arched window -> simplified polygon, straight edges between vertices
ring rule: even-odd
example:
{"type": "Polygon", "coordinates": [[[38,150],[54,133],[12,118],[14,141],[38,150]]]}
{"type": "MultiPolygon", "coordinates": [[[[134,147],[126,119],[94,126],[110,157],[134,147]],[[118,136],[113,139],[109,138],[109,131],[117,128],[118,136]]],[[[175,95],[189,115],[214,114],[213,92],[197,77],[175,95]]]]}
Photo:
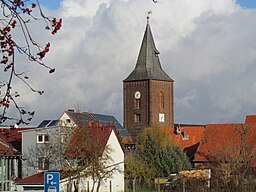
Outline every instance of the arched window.
{"type": "Polygon", "coordinates": [[[160,109],[164,108],[164,96],[163,92],[160,91],[159,96],[159,107],[160,109]]]}

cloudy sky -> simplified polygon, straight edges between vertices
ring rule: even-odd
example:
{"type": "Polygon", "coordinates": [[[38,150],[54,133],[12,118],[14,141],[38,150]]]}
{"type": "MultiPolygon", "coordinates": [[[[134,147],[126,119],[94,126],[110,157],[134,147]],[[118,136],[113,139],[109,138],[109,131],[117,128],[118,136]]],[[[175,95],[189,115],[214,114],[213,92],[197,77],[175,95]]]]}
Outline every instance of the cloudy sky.
{"type": "MultiPolygon", "coordinates": [[[[256,114],[256,104],[255,100],[256,92],[256,9],[245,4],[239,4],[232,0],[159,0],[159,4],[149,0],[63,0],[58,4],[46,5],[44,9],[46,13],[63,19],[63,27],[51,41],[51,50],[44,62],[56,69],[56,73],[50,75],[47,70],[37,67],[29,66],[30,79],[34,87],[45,91],[44,95],[38,96],[25,89],[20,102],[22,106],[36,110],[36,116],[31,125],[37,125],[44,119],[58,119],[64,110],[71,108],[98,113],[113,115],[122,123],[123,119],[122,82],[130,73],[134,69],[146,24],[146,12],[151,9],[150,22],[156,45],[159,51],[162,67],[169,76],[175,80],[175,123],[228,123],[243,122],[246,114],[256,114]]],[[[40,30],[36,34],[43,43],[48,38],[40,30]]]]}

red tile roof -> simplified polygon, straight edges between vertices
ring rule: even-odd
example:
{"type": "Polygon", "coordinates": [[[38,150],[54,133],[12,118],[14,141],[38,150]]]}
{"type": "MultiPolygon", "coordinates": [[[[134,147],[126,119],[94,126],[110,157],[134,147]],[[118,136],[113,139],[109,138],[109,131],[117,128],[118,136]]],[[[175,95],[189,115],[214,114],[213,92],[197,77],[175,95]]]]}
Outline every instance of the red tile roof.
{"type": "Polygon", "coordinates": [[[244,135],[246,138],[246,143],[250,146],[254,148],[256,148],[256,124],[210,124],[206,126],[204,138],[201,144],[198,149],[198,151],[195,157],[195,161],[205,161],[215,157],[219,155],[225,155],[229,158],[235,158],[240,154],[238,154],[241,148],[241,139],[242,133],[245,133],[244,135]],[[249,132],[245,134],[246,130],[249,132]]]}
{"type": "Polygon", "coordinates": [[[32,128],[0,128],[0,155],[3,156],[20,156],[21,154],[21,132],[19,131],[30,129],[32,128]]]}
{"type": "MultiPolygon", "coordinates": [[[[44,173],[48,171],[43,171],[38,173],[37,173],[33,175],[26,177],[22,179],[18,178],[15,181],[15,183],[19,185],[44,185],[44,173]]],[[[75,174],[71,172],[73,171],[67,171],[69,172],[65,171],[61,170],[62,171],[57,170],[53,170],[48,172],[59,172],[60,174],[60,180],[64,179],[70,176],[74,175],[75,174]]]]}
{"type": "MultiPolygon", "coordinates": [[[[179,127],[179,133],[177,133],[177,131],[174,131],[175,133],[172,134],[174,138],[176,144],[183,150],[196,144],[200,142],[203,138],[204,133],[205,129],[205,126],[203,125],[201,126],[191,126],[179,127]],[[186,136],[187,138],[187,139],[185,138],[186,136]]],[[[176,127],[175,129],[177,129],[176,127]]]]}
{"type": "Polygon", "coordinates": [[[97,145],[97,149],[102,149],[102,153],[105,148],[109,139],[111,132],[114,131],[117,137],[117,135],[114,126],[97,126],[95,127],[81,127],[83,128],[77,127],[72,136],[67,150],[66,151],[66,155],[69,156],[80,156],[82,152],[83,154],[84,155],[90,155],[97,145]],[[81,145],[84,144],[84,147],[81,145]]]}
{"type": "Polygon", "coordinates": [[[39,172],[41,173],[38,173],[34,175],[21,179],[16,179],[16,181],[14,181],[18,184],[42,184],[43,186],[44,182],[44,172],[39,172]]]}
{"type": "Polygon", "coordinates": [[[256,125],[256,115],[247,115],[245,121],[245,123],[250,124],[254,124],[255,123],[256,125]]]}
{"type": "Polygon", "coordinates": [[[21,136],[17,131],[16,129],[2,128],[0,130],[0,155],[3,156],[17,156],[21,155],[20,151],[21,143],[21,136]]]}

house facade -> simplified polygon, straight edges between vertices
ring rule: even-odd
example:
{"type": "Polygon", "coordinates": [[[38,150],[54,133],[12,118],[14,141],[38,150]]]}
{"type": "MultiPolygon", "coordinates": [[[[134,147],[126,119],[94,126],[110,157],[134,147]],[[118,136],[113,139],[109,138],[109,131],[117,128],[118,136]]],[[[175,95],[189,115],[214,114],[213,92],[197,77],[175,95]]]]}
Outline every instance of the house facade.
{"type": "MultiPolygon", "coordinates": [[[[94,114],[94,118],[89,118],[92,116],[86,116],[82,113],[77,113],[68,111],[62,114],[59,120],[45,120],[36,128],[28,130],[22,131],[22,155],[23,159],[22,168],[22,179],[16,182],[20,190],[33,187],[26,181],[33,180],[33,176],[38,177],[38,174],[47,171],[63,169],[63,162],[70,161],[67,163],[73,162],[72,158],[77,160],[77,156],[73,156],[68,159],[65,150],[70,146],[70,142],[76,133],[76,129],[81,128],[83,129],[81,135],[86,136],[81,142],[92,141],[92,143],[101,137],[100,141],[105,145],[102,147],[110,149],[108,156],[110,157],[107,162],[104,162],[105,170],[110,169],[110,170],[114,169],[108,177],[101,180],[89,177],[80,177],[79,183],[76,174],[72,174],[72,171],[67,173],[63,173],[61,184],[61,189],[64,191],[68,189],[75,189],[75,187],[79,187],[79,189],[84,190],[90,188],[94,185],[96,186],[99,184],[101,191],[105,191],[109,189],[117,191],[124,191],[124,152],[115,127],[112,125],[104,126],[101,124],[112,124],[112,122],[106,121],[114,117],[97,114],[94,114]],[[96,121],[95,117],[97,117],[97,123],[96,121]],[[77,181],[78,186],[75,185],[77,181]],[[91,133],[88,135],[88,131],[91,133]]],[[[36,184],[40,190],[42,183],[38,183],[36,184]]],[[[106,153],[108,151],[103,151],[102,154],[106,153]]]]}
{"type": "Polygon", "coordinates": [[[43,127],[39,127],[32,129],[22,131],[22,159],[23,157],[22,166],[22,178],[30,176],[42,171],[54,169],[58,169],[59,165],[55,163],[59,161],[57,157],[60,152],[61,144],[61,136],[63,131],[60,126],[54,125],[55,126],[43,127]],[[54,150],[49,149],[54,146],[54,150]]]}

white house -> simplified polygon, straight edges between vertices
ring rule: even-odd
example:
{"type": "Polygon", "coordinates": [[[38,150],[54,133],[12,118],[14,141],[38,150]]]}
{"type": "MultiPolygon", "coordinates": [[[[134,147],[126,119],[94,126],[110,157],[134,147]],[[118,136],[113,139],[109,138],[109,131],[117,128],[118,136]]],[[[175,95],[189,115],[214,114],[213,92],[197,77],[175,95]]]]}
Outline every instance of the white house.
{"type": "MultiPolygon", "coordinates": [[[[82,113],[76,113],[72,111],[68,111],[63,113],[59,120],[44,120],[36,129],[27,130],[22,132],[22,148],[24,160],[22,179],[16,182],[20,189],[26,189],[30,187],[27,180],[33,180],[33,177],[38,177],[38,173],[48,171],[55,171],[61,169],[61,165],[56,165],[56,162],[62,162],[59,160],[53,160],[52,157],[47,150],[42,150],[45,154],[38,155],[41,149],[44,149],[44,146],[49,146],[53,141],[56,143],[56,138],[60,138],[57,142],[59,144],[53,146],[56,148],[63,146],[62,143],[66,138],[64,137],[65,130],[71,128],[71,138],[73,138],[73,143],[76,132],[75,130],[82,127],[90,139],[84,139],[84,141],[100,141],[99,147],[102,146],[107,149],[112,149],[108,151],[109,161],[104,162],[105,170],[115,169],[112,174],[100,182],[100,191],[106,191],[119,192],[124,191],[124,151],[121,144],[116,130],[116,126],[122,129],[122,127],[118,121],[112,116],[107,116],[98,114],[82,113]],[[36,165],[28,165],[29,160],[29,157],[36,165]],[[88,130],[90,130],[90,134],[88,134],[88,130]],[[59,134],[59,137],[55,136],[59,134]]],[[[77,181],[75,173],[65,173],[61,172],[61,190],[66,192],[67,188],[74,190],[76,185],[73,181],[77,181]]],[[[79,187],[79,191],[91,189],[93,185],[93,179],[88,175],[87,177],[81,177],[78,187],[79,187]]],[[[36,179],[37,183],[33,183],[33,187],[37,184],[39,190],[44,182],[36,179]]],[[[76,157],[69,154],[69,161],[76,157]]],[[[102,151],[102,157],[106,152],[107,151],[102,151]]],[[[97,186],[98,182],[94,182],[97,186]]],[[[96,191],[96,186],[93,190],[96,191]]]]}
{"type": "MultiPolygon", "coordinates": [[[[103,157],[105,152],[109,154],[107,155],[111,157],[104,163],[105,170],[114,170],[111,175],[105,178],[101,181],[96,180],[95,185],[94,191],[96,191],[96,187],[99,183],[100,187],[100,192],[124,192],[124,151],[120,142],[118,135],[115,130],[114,126],[100,126],[98,127],[94,127],[90,128],[90,134],[96,142],[97,140],[100,141],[98,144],[103,145],[105,149],[102,153],[103,157]],[[108,152],[107,148],[112,150],[109,151],[108,152]]],[[[86,177],[81,177],[77,185],[79,191],[91,190],[93,185],[93,180],[91,176],[86,177]]],[[[74,191],[75,187],[76,179],[76,175],[72,175],[72,176],[67,178],[63,178],[61,182],[61,191],[67,191],[68,188],[74,191]]],[[[71,150],[71,154],[75,151],[71,150]]],[[[81,174],[83,175],[83,171],[81,174]]]]}

